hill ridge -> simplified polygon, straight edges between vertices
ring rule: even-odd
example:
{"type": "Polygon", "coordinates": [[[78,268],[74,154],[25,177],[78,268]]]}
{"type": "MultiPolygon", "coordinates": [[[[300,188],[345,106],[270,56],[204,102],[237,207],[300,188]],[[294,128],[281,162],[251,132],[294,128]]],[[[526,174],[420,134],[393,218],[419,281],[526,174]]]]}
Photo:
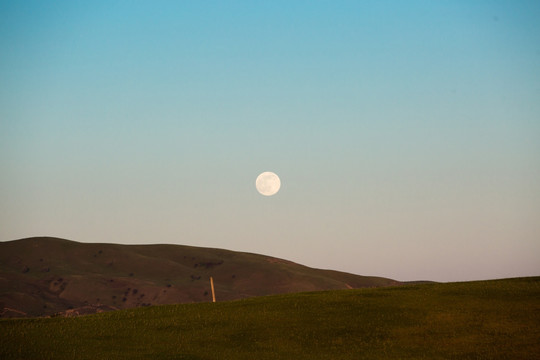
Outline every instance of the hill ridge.
{"type": "Polygon", "coordinates": [[[398,285],[398,281],[381,277],[363,276],[332,270],[315,269],[287,260],[265,255],[214,248],[169,244],[153,244],[135,245],[104,243],[85,243],[54,237],[32,237],[15,240],[0,242],[0,312],[3,317],[15,317],[24,312],[28,316],[44,316],[59,314],[87,313],[152,305],[211,301],[209,277],[214,277],[217,301],[241,299],[256,296],[298,292],[398,285]]]}

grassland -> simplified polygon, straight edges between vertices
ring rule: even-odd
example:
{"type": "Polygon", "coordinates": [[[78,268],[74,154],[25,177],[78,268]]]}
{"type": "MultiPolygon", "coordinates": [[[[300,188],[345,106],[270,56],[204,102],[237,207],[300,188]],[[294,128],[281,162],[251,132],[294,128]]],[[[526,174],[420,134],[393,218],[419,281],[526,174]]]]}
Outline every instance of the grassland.
{"type": "Polygon", "coordinates": [[[411,285],[383,288],[315,292],[270,296],[218,303],[167,305],[125,310],[71,318],[5,319],[0,321],[0,358],[5,359],[365,359],[540,359],[540,277],[461,283],[411,285]]]}

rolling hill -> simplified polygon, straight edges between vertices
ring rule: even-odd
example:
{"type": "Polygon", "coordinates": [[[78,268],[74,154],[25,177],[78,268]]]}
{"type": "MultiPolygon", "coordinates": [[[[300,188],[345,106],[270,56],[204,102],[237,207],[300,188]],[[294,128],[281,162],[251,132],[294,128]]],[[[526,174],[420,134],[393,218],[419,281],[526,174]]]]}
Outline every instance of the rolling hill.
{"type": "Polygon", "coordinates": [[[337,271],[314,269],[285,260],[261,255],[218,249],[176,245],[127,245],[96,243],[84,243],[49,237],[36,237],[0,243],[0,317],[24,317],[47,316],[57,314],[74,315],[154,305],[211,301],[210,276],[214,278],[217,301],[232,300],[265,295],[310,291],[390,286],[401,283],[387,278],[361,276],[337,271]]]}

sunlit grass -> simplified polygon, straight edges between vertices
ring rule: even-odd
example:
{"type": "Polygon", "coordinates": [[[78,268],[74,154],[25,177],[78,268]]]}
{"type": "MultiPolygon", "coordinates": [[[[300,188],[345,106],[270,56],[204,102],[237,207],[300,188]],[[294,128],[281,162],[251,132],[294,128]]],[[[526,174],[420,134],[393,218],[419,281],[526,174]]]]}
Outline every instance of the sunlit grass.
{"type": "Polygon", "coordinates": [[[389,288],[319,292],[263,297],[231,302],[160,306],[105,313],[74,318],[0,320],[0,358],[5,359],[306,359],[531,359],[540,358],[540,277],[480,282],[418,285],[389,288]]]}

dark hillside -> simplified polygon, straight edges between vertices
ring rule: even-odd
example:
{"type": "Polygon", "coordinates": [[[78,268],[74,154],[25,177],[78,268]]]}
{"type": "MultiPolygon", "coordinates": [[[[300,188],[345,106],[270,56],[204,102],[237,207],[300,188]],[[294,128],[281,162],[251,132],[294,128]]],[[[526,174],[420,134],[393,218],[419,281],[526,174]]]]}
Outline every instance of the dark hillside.
{"type": "Polygon", "coordinates": [[[95,243],[81,243],[56,238],[40,237],[4,242],[0,242],[0,309],[2,317],[35,316],[45,316],[59,313],[78,314],[162,304],[211,301],[210,276],[214,278],[217,301],[231,300],[264,295],[309,291],[387,286],[400,284],[394,280],[377,277],[368,277],[335,271],[315,269],[284,260],[261,255],[217,249],[175,245],[126,245],[95,243]]]}

